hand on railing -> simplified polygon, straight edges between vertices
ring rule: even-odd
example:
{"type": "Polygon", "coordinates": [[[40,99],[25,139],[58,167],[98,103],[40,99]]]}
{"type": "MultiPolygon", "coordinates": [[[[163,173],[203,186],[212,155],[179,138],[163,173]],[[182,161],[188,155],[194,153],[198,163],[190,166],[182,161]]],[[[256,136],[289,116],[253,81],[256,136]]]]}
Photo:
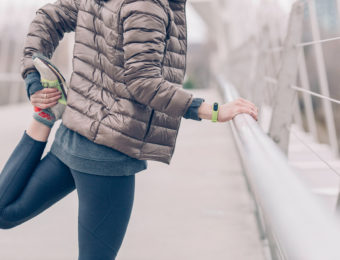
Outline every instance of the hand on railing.
{"type": "MultiPolygon", "coordinates": [[[[218,122],[226,122],[233,119],[237,114],[245,113],[250,114],[257,122],[258,118],[258,110],[256,106],[254,104],[247,100],[242,98],[239,98],[231,102],[223,104],[219,106],[218,118],[218,122]]],[[[198,113],[199,117],[203,119],[206,119],[211,120],[212,116],[212,112],[213,108],[212,104],[206,103],[208,102],[203,102],[199,108],[198,113]]]]}

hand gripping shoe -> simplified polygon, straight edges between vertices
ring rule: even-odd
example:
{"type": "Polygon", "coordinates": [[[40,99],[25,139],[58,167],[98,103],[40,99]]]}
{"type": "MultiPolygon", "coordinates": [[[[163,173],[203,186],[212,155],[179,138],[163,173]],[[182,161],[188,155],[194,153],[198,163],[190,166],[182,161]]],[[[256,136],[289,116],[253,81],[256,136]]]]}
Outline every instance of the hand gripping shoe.
{"type": "Polygon", "coordinates": [[[56,120],[61,118],[66,106],[67,98],[67,91],[68,87],[67,87],[65,79],[57,68],[51,63],[49,59],[41,54],[37,53],[32,56],[34,65],[40,74],[42,86],[50,88],[56,88],[62,93],[62,97],[58,101],[58,103],[49,109],[53,114],[56,120]]]}

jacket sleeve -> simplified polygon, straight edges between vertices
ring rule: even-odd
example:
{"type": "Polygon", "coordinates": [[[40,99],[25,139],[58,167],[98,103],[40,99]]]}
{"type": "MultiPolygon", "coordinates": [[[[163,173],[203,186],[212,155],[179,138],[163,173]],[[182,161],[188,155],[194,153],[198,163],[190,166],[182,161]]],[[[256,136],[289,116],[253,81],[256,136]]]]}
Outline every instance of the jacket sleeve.
{"type": "Polygon", "coordinates": [[[201,105],[205,100],[206,99],[200,98],[194,98],[191,104],[186,112],[183,117],[186,119],[190,119],[198,121],[202,121],[202,117],[201,119],[198,114],[198,110],[201,105]]]}
{"type": "Polygon", "coordinates": [[[124,69],[125,67],[124,77],[127,88],[130,93],[137,102],[149,106],[153,109],[174,117],[183,116],[192,102],[194,96],[182,88],[164,79],[161,71],[165,48],[166,36],[166,29],[168,22],[168,16],[163,7],[151,0],[147,1],[139,1],[137,0],[123,5],[121,11],[121,19],[123,31],[124,69]]]}
{"type": "Polygon", "coordinates": [[[51,58],[56,48],[66,32],[74,31],[76,24],[78,11],[77,0],[59,0],[55,2],[45,5],[36,12],[36,16],[30,24],[28,33],[24,45],[23,56],[21,60],[21,74],[24,79],[29,72],[35,71],[35,68],[33,64],[32,57],[33,53],[38,52],[49,58],[51,58]]]}

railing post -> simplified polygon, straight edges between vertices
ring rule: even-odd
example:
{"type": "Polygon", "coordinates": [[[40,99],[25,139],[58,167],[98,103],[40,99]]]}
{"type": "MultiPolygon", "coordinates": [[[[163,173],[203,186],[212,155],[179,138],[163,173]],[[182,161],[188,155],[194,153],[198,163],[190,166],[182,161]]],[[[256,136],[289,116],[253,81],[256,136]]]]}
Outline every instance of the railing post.
{"type": "Polygon", "coordinates": [[[292,117],[294,110],[294,98],[296,98],[296,92],[291,88],[291,84],[296,81],[298,69],[298,64],[297,60],[298,54],[298,49],[296,45],[301,42],[303,22],[303,2],[297,1],[293,6],[291,11],[287,33],[287,36],[284,43],[282,55],[282,66],[278,78],[277,90],[274,99],[274,105],[271,122],[269,130],[269,134],[272,138],[286,154],[288,150],[289,136],[289,127],[292,121],[292,117]]]}
{"type": "Polygon", "coordinates": [[[337,6],[338,14],[338,19],[340,19],[340,0],[337,0],[337,4],[336,2],[337,6]]]}
{"type": "Polygon", "coordinates": [[[254,53],[255,58],[254,59],[256,63],[256,70],[253,78],[252,79],[253,85],[251,89],[252,93],[252,100],[256,106],[260,109],[259,118],[259,122],[262,122],[262,104],[266,101],[265,94],[267,90],[266,83],[264,79],[268,70],[267,66],[268,54],[265,50],[269,48],[268,38],[269,38],[268,26],[263,26],[257,40],[257,44],[258,50],[255,50],[254,53]]]}
{"type": "MultiPolygon", "coordinates": [[[[306,114],[308,129],[311,133],[315,141],[319,140],[318,139],[318,135],[315,118],[311,95],[304,93],[303,94],[303,98],[305,106],[305,110],[306,114]]],[[[305,56],[304,52],[304,48],[300,48],[299,55],[299,72],[302,89],[303,88],[307,90],[310,90],[310,86],[306,65],[305,56]]]]}
{"type": "MultiPolygon", "coordinates": [[[[329,141],[332,151],[336,157],[339,153],[339,150],[337,137],[332,106],[331,102],[327,100],[323,99],[322,103],[325,115],[326,125],[328,133],[329,141]]],[[[326,69],[324,60],[324,56],[322,48],[321,43],[316,43],[313,47],[315,54],[318,76],[321,94],[325,96],[329,96],[329,87],[326,69]]],[[[320,34],[319,26],[318,25],[316,9],[314,1],[307,1],[309,9],[311,26],[312,34],[314,41],[318,41],[321,39],[320,34]]]]}

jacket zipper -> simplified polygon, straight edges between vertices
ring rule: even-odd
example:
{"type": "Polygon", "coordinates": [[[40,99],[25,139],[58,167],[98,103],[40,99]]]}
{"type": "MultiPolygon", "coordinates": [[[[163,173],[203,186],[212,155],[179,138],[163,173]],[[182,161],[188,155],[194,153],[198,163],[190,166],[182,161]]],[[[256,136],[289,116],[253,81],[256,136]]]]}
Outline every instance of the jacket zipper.
{"type": "Polygon", "coordinates": [[[154,110],[155,109],[152,109],[150,117],[148,123],[146,132],[143,138],[143,141],[145,139],[148,134],[151,127],[151,123],[153,118],[154,110]]]}

